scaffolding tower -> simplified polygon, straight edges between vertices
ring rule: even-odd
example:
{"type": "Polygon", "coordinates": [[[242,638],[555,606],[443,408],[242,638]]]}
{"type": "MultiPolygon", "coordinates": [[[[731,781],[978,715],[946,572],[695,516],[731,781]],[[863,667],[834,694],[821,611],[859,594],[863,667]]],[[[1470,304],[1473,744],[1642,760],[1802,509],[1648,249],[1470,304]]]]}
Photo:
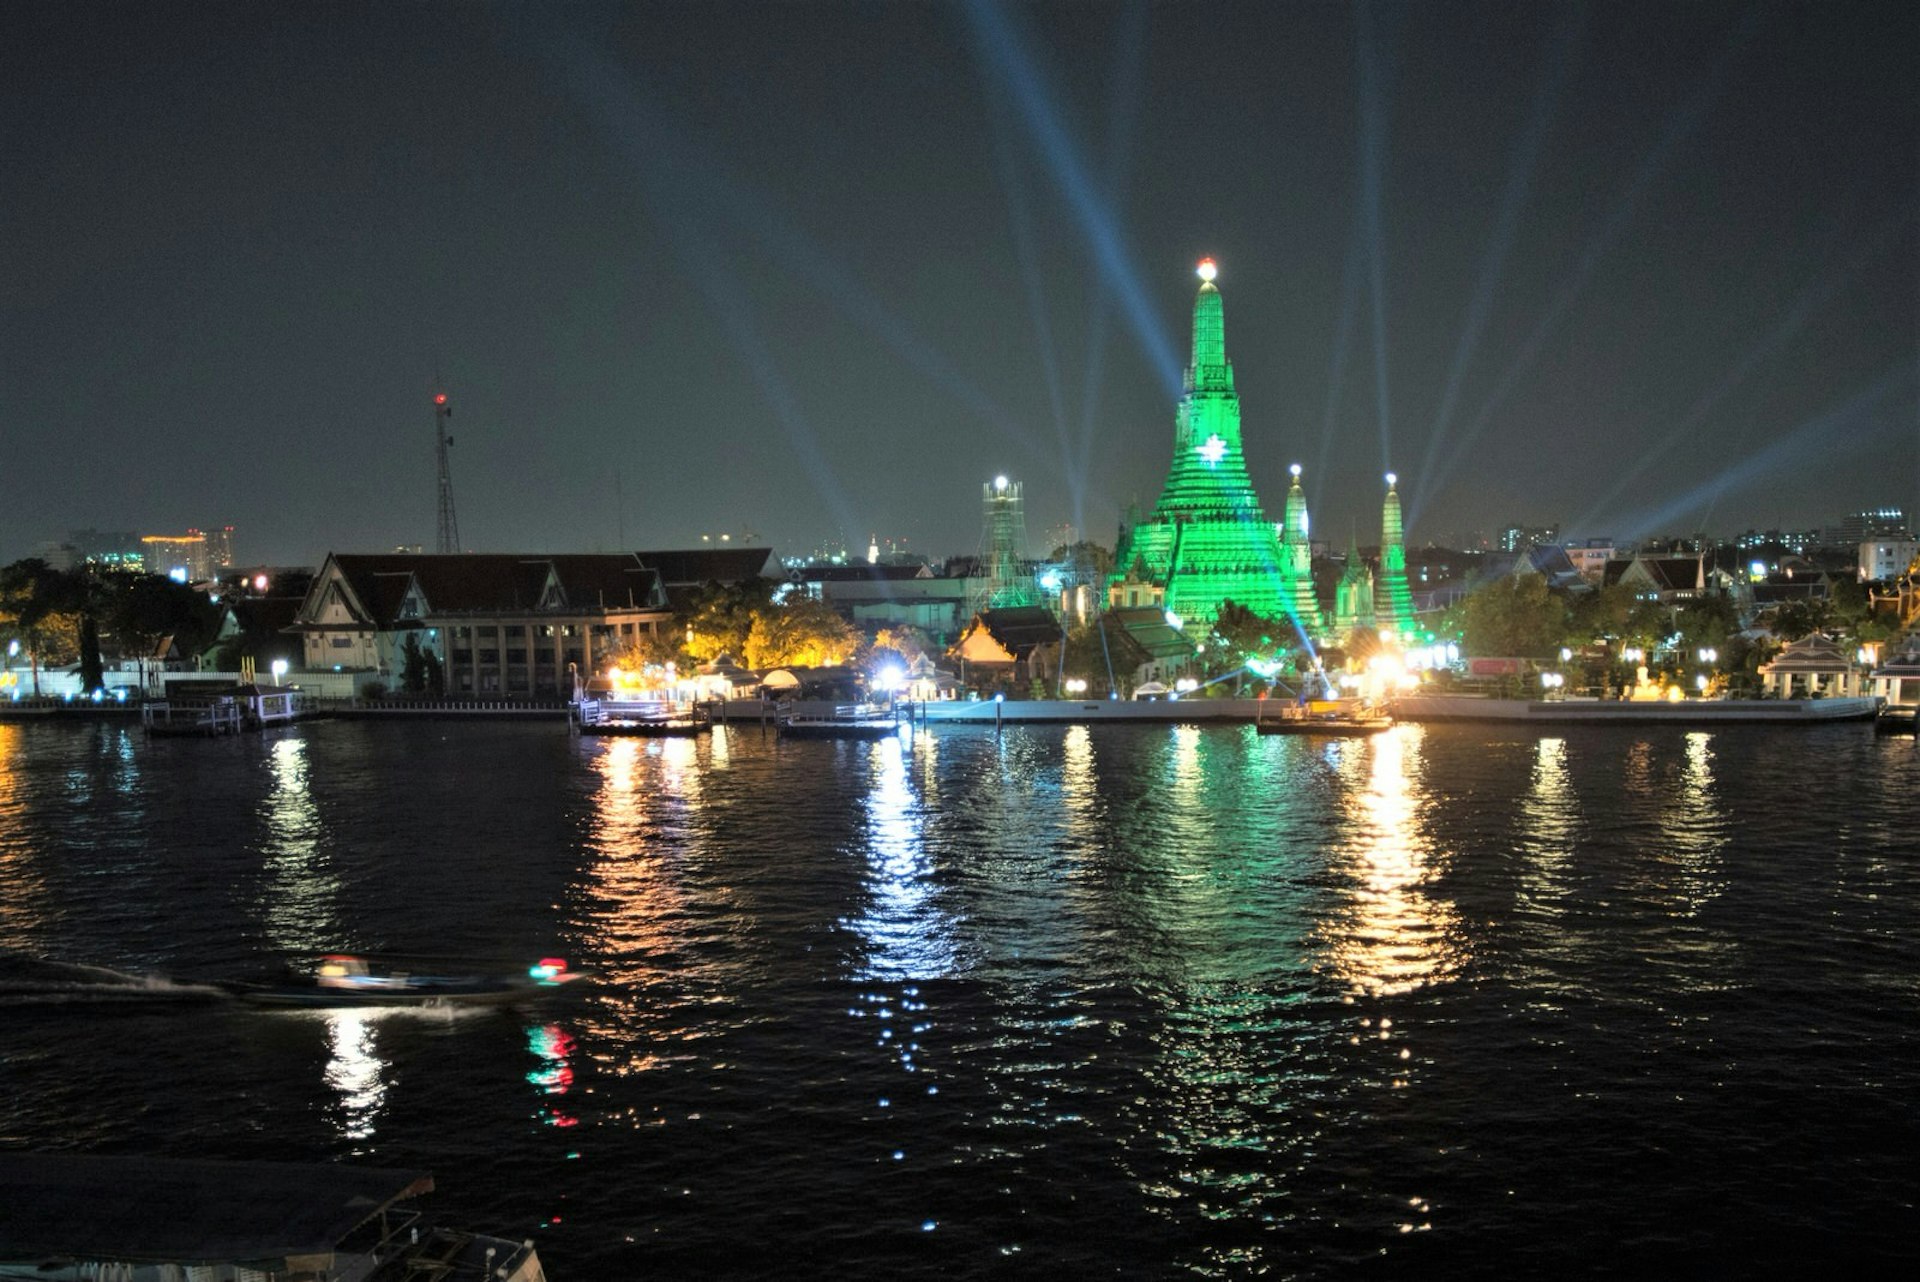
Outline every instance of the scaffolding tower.
{"type": "Polygon", "coordinates": [[[973,611],[1037,605],[1041,600],[1028,564],[1026,533],[1020,484],[1002,475],[983,486],[983,524],[982,583],[970,604],[973,611]]]}

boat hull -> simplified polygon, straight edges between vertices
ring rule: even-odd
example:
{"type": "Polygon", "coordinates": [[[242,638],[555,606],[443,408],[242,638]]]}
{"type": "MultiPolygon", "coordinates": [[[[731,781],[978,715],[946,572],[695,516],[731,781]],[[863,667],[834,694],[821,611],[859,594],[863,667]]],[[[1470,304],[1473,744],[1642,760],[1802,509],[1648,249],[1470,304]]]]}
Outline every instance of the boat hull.
{"type": "Polygon", "coordinates": [[[1561,700],[1516,700],[1455,696],[1418,695],[1396,697],[1392,709],[1397,720],[1421,722],[1486,721],[1550,724],[1584,723],[1705,725],[1762,722],[1808,725],[1873,718],[1878,704],[1871,698],[1829,698],[1806,700],[1727,700],[1695,699],[1663,701],[1565,699],[1561,700]]]}
{"type": "Polygon", "coordinates": [[[1373,735],[1391,729],[1394,724],[1391,719],[1346,720],[1332,719],[1288,719],[1284,720],[1263,721],[1256,723],[1256,730],[1263,735],[1283,735],[1353,737],[1373,735]]]}
{"type": "Polygon", "coordinates": [[[783,738],[804,739],[836,739],[877,740],[892,737],[898,733],[901,723],[889,720],[882,722],[782,722],[779,727],[779,733],[783,738]]]}

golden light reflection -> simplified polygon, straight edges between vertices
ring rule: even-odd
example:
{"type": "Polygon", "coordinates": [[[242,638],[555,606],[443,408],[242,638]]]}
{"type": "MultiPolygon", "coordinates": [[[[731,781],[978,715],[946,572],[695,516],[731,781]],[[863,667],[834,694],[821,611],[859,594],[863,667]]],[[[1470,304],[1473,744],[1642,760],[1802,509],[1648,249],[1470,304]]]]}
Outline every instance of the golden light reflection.
{"type": "MultiPolygon", "coordinates": [[[[372,1139],[389,1089],[382,1075],[388,1066],[378,1053],[373,1016],[364,1010],[341,1009],[328,1011],[324,1017],[328,1025],[330,1056],[325,1072],[325,1083],[338,1094],[337,1107],[332,1112],[335,1129],[343,1138],[357,1142],[372,1139]]],[[[372,1146],[355,1144],[355,1154],[367,1153],[372,1146]]]]}
{"type": "MultiPolygon", "coordinates": [[[[11,947],[39,954],[38,935],[52,926],[46,881],[38,866],[35,846],[8,824],[0,822],[0,922],[11,947]]],[[[25,752],[24,734],[18,725],[0,722],[0,821],[27,808],[20,762],[25,752]]]]}
{"type": "Polygon", "coordinates": [[[1727,888],[1722,859],[1728,842],[1729,825],[1723,807],[1715,796],[1712,736],[1705,732],[1687,733],[1677,786],[1671,789],[1661,810],[1660,827],[1665,854],[1679,872],[1673,889],[1688,915],[1694,914],[1727,888]]]}
{"type": "Polygon", "coordinates": [[[679,862],[699,855],[698,815],[703,802],[698,740],[677,738],[654,740],[618,737],[598,741],[588,762],[598,781],[587,801],[589,862],[580,888],[582,949],[609,981],[597,987],[597,1002],[583,1024],[595,1045],[614,1049],[601,1055],[603,1070],[618,1075],[649,1071],[689,1057],[683,1054],[661,1054],[657,1048],[682,1043],[673,1022],[682,1011],[671,989],[689,977],[675,973],[673,960],[688,944],[687,932],[696,929],[687,894],[676,873],[679,862]]]}
{"type": "Polygon", "coordinates": [[[265,878],[258,903],[270,942],[284,954],[314,954],[342,946],[339,900],[342,884],[332,867],[325,828],[312,794],[306,740],[299,737],[286,737],[274,741],[268,763],[273,785],[261,803],[266,836],[263,850],[265,878]]]}
{"type": "Polygon", "coordinates": [[[1350,775],[1348,828],[1353,842],[1337,855],[1334,871],[1345,873],[1351,882],[1346,901],[1318,931],[1324,942],[1327,970],[1358,990],[1374,994],[1403,993],[1456,974],[1467,958],[1459,912],[1424,889],[1435,875],[1433,846],[1420,821],[1420,807],[1429,800],[1415,792],[1409,774],[1419,766],[1417,728],[1400,726],[1364,742],[1370,753],[1351,755],[1342,766],[1350,775]]]}
{"type": "Polygon", "coordinates": [[[1565,739],[1542,736],[1537,745],[1529,792],[1519,812],[1520,844],[1526,862],[1521,874],[1522,893],[1538,910],[1557,913],[1556,903],[1568,893],[1567,874],[1580,823],[1579,801],[1572,785],[1565,739]]]}

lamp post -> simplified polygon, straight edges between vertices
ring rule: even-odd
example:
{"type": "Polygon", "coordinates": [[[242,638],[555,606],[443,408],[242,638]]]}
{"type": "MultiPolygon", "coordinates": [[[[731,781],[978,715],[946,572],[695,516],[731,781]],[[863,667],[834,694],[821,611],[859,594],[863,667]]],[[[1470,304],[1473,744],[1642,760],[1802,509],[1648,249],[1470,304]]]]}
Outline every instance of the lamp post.
{"type": "Polygon", "coordinates": [[[1060,616],[1061,639],[1056,677],[1056,692],[1062,691],[1065,684],[1064,671],[1067,643],[1067,614],[1064,598],[1061,594],[1063,580],[1058,570],[1049,569],[1040,580],[1040,585],[1052,595],[1060,616]]]}

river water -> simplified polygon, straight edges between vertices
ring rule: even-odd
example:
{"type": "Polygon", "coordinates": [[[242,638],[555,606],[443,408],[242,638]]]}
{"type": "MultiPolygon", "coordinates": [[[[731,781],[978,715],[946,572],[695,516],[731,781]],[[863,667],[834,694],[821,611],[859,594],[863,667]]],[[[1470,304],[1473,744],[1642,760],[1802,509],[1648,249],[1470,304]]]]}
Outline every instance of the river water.
{"type": "Polygon", "coordinates": [[[573,739],[558,725],[335,722],[226,741],[146,741],[122,725],[0,725],[0,1136],[7,1147],[426,1167],[440,1219],[536,1239],[555,1279],[717,1276],[1505,1276],[1571,1272],[1770,1271],[1790,1261],[1887,1263],[1915,1257],[1920,1143],[1920,752],[1867,728],[1400,727],[1374,739],[1319,742],[1222,727],[949,728],[877,744],[779,742],[752,728],[695,740],[573,739]],[[268,1013],[217,999],[201,986],[332,949],[526,961],[556,953],[600,973],[593,987],[525,1011],[268,1013]]]}

